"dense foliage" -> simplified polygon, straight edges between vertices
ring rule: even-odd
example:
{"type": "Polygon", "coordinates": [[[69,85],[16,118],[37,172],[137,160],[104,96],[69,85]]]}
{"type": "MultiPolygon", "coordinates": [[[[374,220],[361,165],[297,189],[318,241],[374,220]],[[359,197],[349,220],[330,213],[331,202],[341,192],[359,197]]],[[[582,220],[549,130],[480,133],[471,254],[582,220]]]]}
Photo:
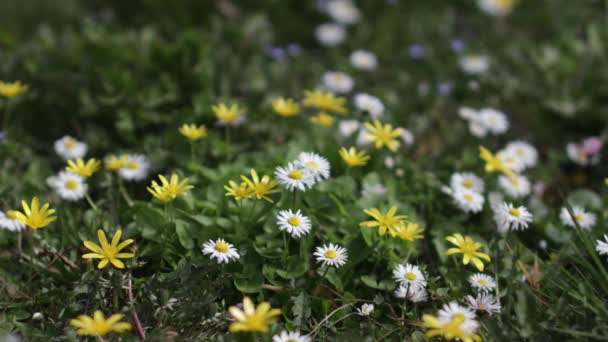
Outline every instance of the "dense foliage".
{"type": "MultiPolygon", "coordinates": [[[[0,207],[4,219],[37,197],[56,211],[55,222],[31,221],[22,232],[0,229],[0,338],[20,338],[27,341],[56,341],[80,339],[72,319],[101,310],[106,317],[121,312],[132,329],[119,326],[105,339],[130,341],[145,335],[145,340],[270,340],[282,331],[298,331],[316,340],[427,340],[424,314],[435,315],[444,304],[455,302],[466,308],[465,296],[476,294],[468,279],[481,269],[451,250],[453,233],[471,236],[491,260],[480,259],[486,273],[498,283],[492,293],[501,304],[500,313],[477,312],[478,335],[488,341],[608,339],[608,260],[596,243],[607,233],[608,164],[600,149],[608,134],[608,48],[607,3],[600,1],[518,1],[507,14],[493,15],[477,3],[492,1],[355,1],[361,18],[345,26],[346,39],[335,47],[320,43],[318,26],[333,19],[327,12],[328,1],[108,1],[40,1],[0,2],[0,81],[21,81],[28,89],[16,96],[0,96],[3,125],[0,137],[0,207]],[[275,170],[301,157],[301,152],[313,152],[327,159],[332,175],[294,192],[279,183],[265,198],[256,198],[244,184],[245,200],[226,195],[231,180],[239,187],[243,176],[257,184],[251,170],[281,181],[275,170]],[[87,145],[86,157],[103,161],[100,170],[74,180],[89,185],[76,201],[68,201],[55,182],[67,165],[55,141],[67,135],[87,145]],[[514,141],[527,141],[538,154],[538,160],[519,171],[530,183],[526,192],[512,196],[501,180],[513,180],[511,169],[490,171],[478,152],[480,144],[495,153],[514,141]],[[231,306],[239,306],[245,296],[283,311],[265,333],[234,332],[231,306]],[[407,263],[418,266],[425,278],[428,300],[418,302],[394,297],[399,287],[392,270],[407,263]],[[467,209],[455,202],[461,189],[450,183],[455,173],[472,172],[486,185],[480,192],[482,210],[467,209]],[[422,228],[421,239],[365,226],[371,207],[386,213],[392,206],[405,217],[397,229],[422,228]],[[363,143],[354,131],[367,122],[368,134],[375,117],[397,130],[396,141],[380,147],[363,143]],[[534,217],[525,229],[504,228],[495,201],[526,207],[534,217]],[[289,208],[310,218],[310,230],[296,238],[279,229],[276,215],[289,208]],[[109,240],[121,229],[125,255],[99,270],[97,256],[105,246],[97,231],[101,228],[109,240]],[[305,103],[314,88],[344,93],[346,114],[305,103]],[[343,266],[327,267],[318,262],[314,250],[332,242],[346,249],[348,256],[343,266]],[[222,238],[238,250],[239,257],[223,264],[203,253],[203,244],[222,238]],[[143,155],[151,165],[140,181],[123,175],[122,153],[143,155]],[[474,126],[480,108],[492,108],[509,128],[474,126]],[[370,93],[383,102],[380,116],[355,104],[355,93],[370,93]],[[377,67],[365,70],[350,61],[353,50],[368,50],[377,56],[377,67]],[[293,98],[299,105],[296,116],[278,115],[274,99],[293,98]],[[217,114],[218,104],[237,105],[245,119],[239,123],[217,114]],[[339,150],[353,146],[371,157],[355,167],[339,150]],[[192,188],[164,187],[159,177],[176,174],[192,188]],[[465,59],[474,55],[487,63],[486,69],[473,73],[465,59]],[[188,140],[198,133],[178,129],[184,124],[206,125],[198,140],[188,140]],[[575,209],[581,207],[595,222],[586,230],[575,209]],[[118,158],[116,170],[103,160],[111,154],[118,158]],[[363,303],[375,305],[369,316],[361,312],[363,303]],[[343,90],[345,76],[354,82],[354,89],[343,90]],[[346,73],[332,79],[325,73],[334,70],[346,73]]],[[[221,252],[226,245],[210,247],[221,252]]]]}

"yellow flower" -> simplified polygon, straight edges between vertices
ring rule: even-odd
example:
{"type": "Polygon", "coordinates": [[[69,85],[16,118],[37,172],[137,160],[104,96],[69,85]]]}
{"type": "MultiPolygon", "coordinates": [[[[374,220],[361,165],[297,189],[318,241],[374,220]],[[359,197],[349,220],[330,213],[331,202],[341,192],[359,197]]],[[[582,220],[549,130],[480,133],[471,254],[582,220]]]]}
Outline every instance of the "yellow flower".
{"type": "Polygon", "coordinates": [[[113,171],[118,170],[124,167],[125,167],[128,162],[128,156],[126,155],[122,155],[118,156],[114,155],[110,155],[105,158],[105,168],[108,170],[113,171]]]}
{"type": "Polygon", "coordinates": [[[460,233],[456,233],[451,236],[446,237],[446,241],[447,240],[459,248],[449,248],[445,254],[448,255],[459,253],[463,253],[463,264],[467,265],[471,260],[480,272],[484,270],[484,265],[481,259],[488,261],[491,261],[490,255],[476,251],[483,246],[480,242],[475,242],[471,237],[467,236],[463,237],[460,233]]]}
{"type": "Polygon", "coordinates": [[[482,146],[479,146],[480,158],[485,161],[486,165],[485,166],[485,171],[489,173],[497,171],[501,172],[506,175],[512,179],[516,177],[515,173],[510,167],[506,165],[496,156],[492,154],[489,150],[482,146]]]}
{"type": "Polygon", "coordinates": [[[319,90],[312,91],[305,91],[305,97],[302,103],[306,106],[308,106],[323,110],[334,112],[340,114],[345,114],[346,112],[345,104],[346,100],[345,98],[336,96],[330,92],[325,93],[319,90]]]}
{"type": "Polygon", "coordinates": [[[212,106],[212,110],[218,120],[222,123],[231,124],[229,123],[234,123],[241,119],[243,114],[236,103],[228,107],[223,103],[219,103],[221,104],[212,106]]]}
{"type": "Polygon", "coordinates": [[[373,124],[368,122],[364,124],[365,127],[369,132],[365,138],[370,141],[374,142],[376,148],[386,147],[393,152],[397,150],[400,145],[396,138],[400,136],[401,132],[401,128],[395,128],[390,124],[383,124],[378,120],[374,120],[373,124]]]}
{"type": "Polygon", "coordinates": [[[328,126],[333,124],[335,120],[336,119],[332,116],[324,112],[320,112],[315,116],[309,117],[309,121],[312,123],[324,126],[328,126]]]}
{"type": "Polygon", "coordinates": [[[91,241],[84,241],[84,246],[94,253],[88,253],[83,255],[82,258],[87,259],[101,259],[98,265],[98,269],[103,269],[109,263],[120,269],[124,268],[124,263],[118,259],[134,258],[134,253],[121,253],[120,251],[135,241],[132,239],[128,239],[120,243],[119,242],[122,235],[122,230],[117,230],[112,239],[111,244],[108,243],[105,233],[101,228],[97,232],[98,238],[101,245],[98,245],[91,241]]]}
{"type": "Polygon", "coordinates": [[[443,336],[446,340],[459,339],[463,342],[476,342],[481,341],[481,337],[476,334],[471,334],[464,331],[461,326],[466,320],[465,316],[461,313],[457,313],[447,322],[442,321],[431,315],[427,314],[423,315],[423,326],[427,328],[426,337],[431,338],[437,336],[443,336]]]}
{"type": "Polygon", "coordinates": [[[289,117],[297,115],[300,109],[298,104],[294,100],[287,98],[288,99],[282,98],[277,98],[272,101],[272,107],[275,112],[279,115],[283,117],[289,117]]]}
{"type": "Polygon", "coordinates": [[[82,158],[79,158],[75,160],[68,160],[66,170],[75,173],[84,177],[89,177],[93,175],[101,166],[101,162],[95,159],[91,158],[85,163],[82,158]]]}
{"type": "Polygon", "coordinates": [[[405,215],[395,215],[398,207],[394,206],[388,210],[386,214],[382,213],[379,209],[375,208],[367,209],[364,210],[365,213],[374,218],[374,220],[370,221],[365,221],[359,224],[360,226],[369,228],[378,227],[378,232],[381,237],[386,233],[387,229],[392,237],[396,236],[399,227],[405,223],[404,220],[408,217],[405,215]]]}
{"type": "Polygon", "coordinates": [[[93,317],[85,315],[81,315],[77,318],[70,321],[71,325],[78,329],[76,334],[81,335],[103,336],[111,332],[118,332],[118,333],[131,330],[131,324],[126,322],[120,322],[123,316],[122,314],[116,314],[112,315],[106,319],[101,311],[99,310],[94,312],[93,317]]]}
{"type": "Polygon", "coordinates": [[[242,175],[241,176],[242,181],[246,183],[249,188],[252,192],[252,196],[254,196],[258,199],[264,199],[271,203],[273,203],[272,199],[267,195],[274,193],[280,192],[280,189],[276,188],[278,181],[276,180],[272,180],[268,175],[264,175],[260,180],[257,173],[254,169],[251,169],[251,179],[247,178],[246,176],[242,175]]]}
{"type": "Polygon", "coordinates": [[[192,124],[184,124],[178,129],[180,133],[191,141],[195,141],[207,136],[207,129],[205,125],[201,125],[197,127],[196,125],[192,124]]]}
{"type": "Polygon", "coordinates": [[[265,302],[260,303],[256,308],[249,297],[244,297],[243,302],[243,310],[235,306],[230,307],[229,310],[230,314],[234,317],[235,322],[230,325],[229,330],[231,333],[244,331],[265,332],[268,330],[268,325],[278,321],[278,316],[282,314],[280,309],[272,309],[269,303],[265,302]]]}
{"type": "Polygon", "coordinates": [[[425,231],[419,227],[419,224],[409,222],[403,225],[402,225],[397,228],[396,235],[403,240],[412,241],[423,238],[422,232],[425,231]]]}
{"type": "Polygon", "coordinates": [[[239,186],[235,181],[229,181],[229,185],[225,185],[224,187],[227,191],[225,195],[227,196],[231,196],[235,198],[235,200],[240,200],[249,198],[254,195],[253,190],[245,182],[241,182],[239,186]]]}
{"type": "Polygon", "coordinates": [[[26,92],[28,90],[28,86],[18,81],[10,83],[0,81],[0,95],[7,97],[14,97],[21,94],[22,93],[26,92]]]}
{"type": "Polygon", "coordinates": [[[355,147],[351,147],[347,150],[346,148],[342,147],[339,151],[339,153],[344,162],[350,167],[362,166],[366,165],[370,157],[365,151],[357,151],[355,147]]]}
{"type": "Polygon", "coordinates": [[[42,228],[47,226],[51,223],[56,220],[57,217],[52,215],[55,213],[55,210],[50,208],[48,203],[45,203],[40,209],[39,205],[39,201],[38,197],[34,197],[31,202],[31,207],[26,202],[22,200],[23,213],[21,212],[15,212],[16,217],[23,223],[35,230],[36,229],[42,228]]]}
{"type": "Polygon", "coordinates": [[[161,181],[161,186],[153,180],[151,186],[146,189],[155,197],[163,202],[168,202],[174,200],[178,196],[193,188],[193,186],[187,184],[189,180],[188,178],[185,178],[180,182],[177,174],[172,174],[169,181],[162,175],[158,176],[161,181]]]}

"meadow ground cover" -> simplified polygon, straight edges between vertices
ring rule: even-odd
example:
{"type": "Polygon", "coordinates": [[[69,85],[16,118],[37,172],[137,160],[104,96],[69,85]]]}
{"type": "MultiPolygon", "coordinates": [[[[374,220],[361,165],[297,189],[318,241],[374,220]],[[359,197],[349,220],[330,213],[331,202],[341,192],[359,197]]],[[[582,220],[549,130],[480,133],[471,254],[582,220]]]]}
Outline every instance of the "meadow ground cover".
{"type": "Polygon", "coordinates": [[[190,341],[419,341],[434,340],[487,341],[608,340],[608,164],[602,150],[608,136],[608,3],[604,1],[424,0],[348,1],[116,1],[29,1],[0,2],[0,247],[0,341],[190,341]]]}

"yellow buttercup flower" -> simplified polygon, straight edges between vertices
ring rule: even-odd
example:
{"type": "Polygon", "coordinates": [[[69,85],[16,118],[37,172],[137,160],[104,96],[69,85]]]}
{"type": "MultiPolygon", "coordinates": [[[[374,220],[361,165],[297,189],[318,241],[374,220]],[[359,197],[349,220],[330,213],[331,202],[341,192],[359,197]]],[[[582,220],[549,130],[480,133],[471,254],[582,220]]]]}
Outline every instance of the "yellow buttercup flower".
{"type": "Polygon", "coordinates": [[[258,199],[264,199],[269,202],[273,203],[272,199],[267,195],[274,193],[280,192],[280,189],[276,188],[279,180],[273,180],[267,175],[265,175],[260,179],[255,169],[251,169],[251,179],[247,178],[246,176],[242,175],[241,176],[242,181],[246,183],[249,188],[252,192],[252,196],[254,196],[258,199]]]}
{"type": "Polygon", "coordinates": [[[482,146],[479,146],[480,158],[485,161],[486,165],[485,166],[485,171],[489,173],[497,171],[501,172],[506,175],[512,179],[516,177],[514,171],[507,165],[502,162],[498,157],[493,154],[486,148],[482,146]]]}
{"type": "Polygon", "coordinates": [[[106,169],[112,171],[118,170],[126,166],[128,162],[128,156],[126,155],[122,155],[118,156],[114,155],[109,155],[104,160],[106,169]]]}
{"type": "Polygon", "coordinates": [[[312,123],[324,126],[328,126],[333,124],[335,120],[336,119],[332,116],[324,112],[320,112],[315,116],[309,117],[309,121],[312,123]]]}
{"type": "Polygon", "coordinates": [[[235,198],[235,200],[240,200],[249,198],[254,195],[253,189],[250,188],[245,182],[241,182],[240,185],[233,181],[229,181],[229,184],[224,186],[226,190],[226,196],[231,196],[235,198]]]}
{"type": "Polygon", "coordinates": [[[342,147],[339,151],[339,153],[344,162],[350,167],[362,166],[366,165],[370,157],[365,151],[357,151],[355,147],[351,147],[347,150],[346,148],[342,147]]]}
{"type": "Polygon", "coordinates": [[[346,99],[342,97],[336,97],[333,93],[329,92],[325,92],[318,90],[311,91],[305,91],[305,97],[302,103],[306,106],[313,107],[325,111],[329,111],[334,112],[340,114],[345,114],[346,110],[345,105],[346,99]]]}
{"type": "Polygon", "coordinates": [[[485,253],[477,252],[483,245],[479,242],[475,242],[471,237],[467,236],[463,237],[460,233],[456,233],[451,236],[446,237],[446,241],[447,240],[458,247],[456,248],[450,248],[446,251],[446,255],[456,254],[459,253],[463,254],[463,264],[466,265],[470,262],[474,262],[473,263],[479,271],[483,271],[484,269],[483,259],[489,262],[491,259],[489,255],[485,253]]]}
{"type": "Polygon", "coordinates": [[[205,125],[196,126],[195,124],[184,124],[178,129],[180,133],[191,141],[195,141],[207,136],[207,129],[205,125]]]}
{"type": "Polygon", "coordinates": [[[229,124],[237,123],[241,119],[243,114],[237,104],[234,104],[228,107],[223,103],[219,103],[221,104],[212,106],[212,110],[217,119],[222,123],[229,124]]]}
{"type": "Polygon", "coordinates": [[[285,99],[286,98],[277,98],[272,101],[272,107],[275,112],[279,115],[283,117],[289,117],[294,116],[298,114],[300,108],[298,104],[293,100],[289,98],[285,99]]]}
{"type": "Polygon", "coordinates": [[[101,245],[98,245],[91,241],[84,241],[84,246],[94,253],[88,253],[83,255],[82,258],[87,259],[101,259],[98,265],[98,269],[103,269],[109,263],[120,269],[124,268],[124,263],[118,259],[134,258],[134,253],[121,253],[120,251],[135,241],[131,238],[119,243],[122,234],[122,230],[117,230],[112,239],[111,243],[108,243],[105,233],[102,229],[97,230],[98,239],[101,245]]]}
{"type": "Polygon", "coordinates": [[[28,90],[28,86],[18,81],[10,83],[11,82],[6,82],[0,81],[0,95],[7,97],[14,97],[19,95],[22,93],[26,92],[28,90]]]}
{"type": "Polygon", "coordinates": [[[401,128],[395,128],[390,124],[383,124],[378,120],[374,120],[373,124],[368,122],[364,124],[365,128],[370,132],[366,135],[366,139],[374,143],[375,147],[379,149],[385,147],[394,152],[397,150],[400,145],[399,141],[395,139],[400,136],[401,132],[401,128]]]}
{"type": "Polygon", "coordinates": [[[80,335],[103,336],[111,332],[117,332],[119,333],[131,330],[131,324],[126,322],[120,322],[123,317],[123,314],[115,314],[110,316],[106,319],[101,311],[99,310],[94,312],[93,317],[85,315],[81,315],[76,318],[71,320],[69,323],[77,329],[77,334],[80,335]]]}
{"type": "Polygon", "coordinates": [[[398,207],[394,206],[388,210],[386,214],[382,213],[378,208],[365,209],[364,211],[367,215],[371,216],[375,219],[371,221],[360,222],[360,226],[365,227],[371,228],[378,227],[378,232],[381,237],[388,231],[392,237],[397,235],[398,228],[404,224],[404,220],[408,217],[405,215],[395,215],[398,207]]]}
{"type": "Polygon", "coordinates": [[[396,235],[403,240],[412,241],[423,238],[422,232],[425,231],[418,225],[420,224],[414,223],[409,222],[405,224],[398,227],[396,231],[396,235]]]}
{"type": "Polygon", "coordinates": [[[457,313],[448,321],[440,320],[433,316],[427,314],[423,315],[423,326],[427,328],[426,337],[431,338],[437,336],[443,336],[446,340],[459,339],[463,342],[476,342],[481,341],[481,337],[476,334],[467,333],[461,326],[465,322],[466,318],[462,313],[457,313]]]}
{"type": "Polygon", "coordinates": [[[101,162],[93,158],[90,159],[85,162],[81,157],[75,160],[67,160],[68,165],[65,170],[75,173],[84,177],[89,177],[93,175],[101,166],[101,162]]]}
{"type": "Polygon", "coordinates": [[[31,207],[26,202],[22,200],[23,212],[15,212],[16,217],[23,223],[35,230],[48,226],[51,223],[56,220],[57,217],[52,215],[55,213],[55,209],[50,208],[50,204],[46,203],[41,207],[39,205],[39,201],[38,197],[34,197],[31,202],[31,207]]]}
{"type": "Polygon", "coordinates": [[[281,315],[281,309],[272,309],[268,302],[262,302],[256,308],[252,301],[248,296],[243,299],[243,310],[235,306],[230,307],[229,311],[235,320],[229,327],[229,331],[232,333],[244,331],[257,332],[265,332],[268,330],[268,326],[278,320],[277,316],[281,315]]]}
{"type": "Polygon", "coordinates": [[[156,181],[152,181],[151,187],[147,187],[147,190],[155,197],[163,202],[168,202],[174,200],[178,196],[193,188],[193,186],[187,184],[189,180],[188,178],[185,178],[180,182],[177,174],[172,174],[169,181],[162,175],[158,176],[161,182],[161,184],[156,183],[156,181]]]}

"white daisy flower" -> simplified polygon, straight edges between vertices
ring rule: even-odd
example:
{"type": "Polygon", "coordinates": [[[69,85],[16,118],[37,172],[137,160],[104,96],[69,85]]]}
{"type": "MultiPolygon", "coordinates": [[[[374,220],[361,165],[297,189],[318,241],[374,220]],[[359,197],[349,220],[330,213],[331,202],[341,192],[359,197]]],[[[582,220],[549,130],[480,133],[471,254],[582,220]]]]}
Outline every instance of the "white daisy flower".
{"type": "Polygon", "coordinates": [[[473,120],[469,121],[469,131],[472,135],[476,137],[481,138],[485,137],[487,135],[488,131],[487,127],[482,124],[478,119],[473,120]]]}
{"type": "Polygon", "coordinates": [[[503,134],[507,131],[509,127],[509,123],[505,114],[495,109],[491,108],[482,108],[479,112],[479,119],[482,124],[486,127],[488,131],[495,135],[503,134]]]}
{"type": "Polygon", "coordinates": [[[476,297],[469,295],[465,297],[465,300],[470,309],[478,311],[487,312],[488,314],[499,313],[501,312],[501,305],[497,298],[490,294],[483,292],[479,292],[476,297]]]}
{"type": "Polygon", "coordinates": [[[414,143],[415,139],[413,134],[410,130],[400,127],[399,126],[400,132],[400,136],[402,140],[406,146],[410,146],[414,143]]]}
{"type": "Polygon", "coordinates": [[[356,50],[351,53],[350,57],[350,61],[353,66],[358,69],[367,71],[371,71],[376,69],[378,64],[377,58],[375,54],[369,51],[365,50],[356,50]]]}
{"type": "Polygon", "coordinates": [[[87,149],[87,144],[79,141],[70,136],[67,135],[54,142],[54,148],[56,152],[59,156],[65,160],[69,160],[73,159],[82,158],[86,155],[87,149]]]}
{"type": "Polygon", "coordinates": [[[309,342],[312,340],[306,335],[302,335],[298,332],[294,332],[282,331],[281,333],[273,336],[272,338],[272,342],[309,342]]]}
{"type": "Polygon", "coordinates": [[[277,219],[277,225],[281,231],[287,231],[292,237],[296,238],[301,237],[305,235],[310,231],[311,227],[311,223],[309,218],[301,214],[300,209],[294,212],[290,209],[288,210],[282,210],[278,212],[277,219]]]}
{"type": "Polygon", "coordinates": [[[400,298],[406,299],[414,303],[424,302],[428,300],[428,293],[424,287],[414,286],[400,285],[394,293],[395,297],[400,298]]]}
{"type": "Polygon", "coordinates": [[[317,262],[321,262],[323,266],[330,266],[339,267],[345,264],[347,260],[348,256],[346,249],[336,244],[331,243],[323,245],[322,247],[316,247],[315,251],[312,255],[316,256],[317,262]]]}
{"type": "Polygon", "coordinates": [[[313,186],[315,182],[313,177],[308,169],[304,167],[297,163],[290,162],[286,167],[277,167],[275,171],[275,175],[279,181],[280,184],[289,190],[292,191],[296,190],[305,191],[313,186]]]}
{"type": "Polygon", "coordinates": [[[47,183],[62,199],[70,201],[77,201],[85,197],[89,186],[85,183],[85,179],[81,175],[66,171],[61,171],[58,175],[49,177],[47,183]]]}
{"type": "MultiPolygon", "coordinates": [[[[572,207],[572,209],[576,222],[582,229],[589,230],[595,225],[596,221],[596,215],[590,212],[586,212],[583,208],[576,206],[572,207]]],[[[577,227],[570,213],[566,207],[562,207],[560,214],[560,219],[564,225],[572,227],[577,227]]]]}
{"type": "Polygon", "coordinates": [[[484,197],[477,192],[463,187],[452,189],[452,195],[453,201],[458,208],[465,212],[476,213],[482,211],[484,202],[484,197]]]}
{"type": "Polygon", "coordinates": [[[296,163],[304,167],[310,174],[313,179],[314,183],[330,177],[330,164],[327,159],[323,157],[318,154],[311,152],[301,152],[298,156],[296,163]]]}
{"type": "Polygon", "coordinates": [[[504,16],[510,14],[517,0],[478,0],[478,5],[482,11],[490,15],[497,16],[504,16]]]}
{"type": "Polygon", "coordinates": [[[490,62],[488,57],[484,55],[465,55],[460,58],[459,63],[460,67],[465,73],[474,75],[481,74],[487,71],[490,65],[490,62]]]}
{"type": "Polygon", "coordinates": [[[334,47],[341,44],[345,40],[346,36],[346,31],[344,27],[338,24],[334,23],[326,23],[318,26],[315,31],[316,37],[321,44],[328,47],[334,47]]]}
{"type": "Polygon", "coordinates": [[[374,96],[364,93],[359,93],[354,96],[354,103],[357,108],[362,111],[369,113],[371,117],[376,118],[380,117],[384,111],[384,105],[380,99],[374,96]]]}
{"type": "Polygon", "coordinates": [[[343,94],[350,93],[354,86],[354,80],[348,75],[342,72],[332,71],[327,71],[322,77],[322,81],[324,86],[333,92],[339,94],[343,94]]]}
{"type": "MultiPolygon", "coordinates": [[[[603,237],[604,237],[604,241],[600,240],[602,239],[596,241],[597,243],[596,247],[596,251],[601,255],[608,255],[608,235],[605,234],[603,237]]],[[[1,225],[1,220],[0,223],[1,225]]]]}
{"type": "Polygon", "coordinates": [[[484,183],[482,179],[478,176],[472,173],[468,172],[464,172],[460,173],[455,173],[451,175],[450,182],[450,187],[454,189],[464,188],[480,193],[484,192],[484,183]]]}
{"type": "Polygon", "coordinates": [[[359,9],[355,6],[353,2],[349,0],[333,0],[328,3],[326,9],[329,15],[338,23],[347,25],[357,23],[360,19],[360,13],[359,9]]]}
{"type": "Polygon", "coordinates": [[[496,287],[496,283],[492,276],[482,273],[476,273],[467,278],[472,287],[479,291],[486,292],[493,291],[496,287]]]}
{"type": "Polygon", "coordinates": [[[518,157],[526,168],[530,167],[534,167],[537,163],[538,159],[538,152],[536,148],[532,145],[524,141],[513,141],[508,144],[505,148],[509,153],[518,157]]]}
{"type": "Polygon", "coordinates": [[[475,319],[475,312],[468,308],[464,307],[460,305],[455,302],[451,302],[447,304],[444,304],[438,312],[438,319],[441,321],[451,321],[455,315],[461,315],[466,319],[459,327],[468,334],[471,334],[475,332],[479,326],[479,323],[475,319]]]}
{"type": "Polygon", "coordinates": [[[12,210],[7,210],[6,212],[0,211],[0,228],[8,230],[12,232],[19,232],[25,228],[25,224],[23,223],[17,218],[16,211],[12,210]]]}
{"type": "Polygon", "coordinates": [[[357,308],[357,311],[358,315],[363,316],[369,316],[374,310],[374,306],[373,304],[363,303],[360,308],[357,308]]]}
{"type": "Polygon", "coordinates": [[[357,136],[356,141],[356,145],[363,147],[368,146],[372,143],[371,142],[367,137],[369,136],[370,132],[363,126],[362,126],[357,136]]]}
{"type": "Polygon", "coordinates": [[[393,278],[400,284],[405,286],[416,287],[426,287],[426,281],[424,276],[420,270],[418,266],[407,263],[405,264],[398,264],[393,271],[393,278]]]}
{"type": "Polygon", "coordinates": [[[510,177],[503,175],[498,176],[498,183],[502,190],[508,195],[513,198],[520,198],[529,195],[531,191],[531,184],[529,180],[525,176],[521,175],[515,175],[514,177],[510,177]]]}
{"type": "Polygon", "coordinates": [[[497,211],[500,207],[504,201],[504,197],[502,193],[498,192],[490,192],[488,195],[488,201],[493,212],[497,211]]]}
{"type": "Polygon", "coordinates": [[[497,158],[505,165],[515,172],[522,172],[526,167],[523,161],[523,159],[514,154],[512,150],[503,149],[497,152],[497,158]]]}
{"type": "Polygon", "coordinates": [[[472,108],[468,107],[464,106],[466,107],[460,107],[458,110],[458,115],[462,118],[468,121],[475,120],[477,119],[478,115],[478,111],[472,108]]]}
{"type": "Polygon", "coordinates": [[[494,213],[494,218],[497,224],[498,231],[501,233],[505,233],[509,231],[526,229],[533,219],[533,216],[528,209],[523,206],[516,207],[511,203],[503,202],[494,213]]]}
{"type": "Polygon", "coordinates": [[[215,241],[211,240],[205,242],[202,246],[202,253],[205,255],[210,255],[211,260],[215,259],[219,264],[224,263],[228,263],[232,261],[241,258],[237,250],[232,244],[228,243],[223,239],[220,238],[215,241]]]}
{"type": "Polygon", "coordinates": [[[361,126],[361,124],[356,120],[341,120],[338,125],[339,131],[341,136],[345,137],[349,137],[358,130],[361,126]]]}
{"type": "Polygon", "coordinates": [[[148,177],[149,172],[151,167],[150,163],[144,155],[136,154],[128,154],[127,157],[127,161],[125,167],[121,168],[118,172],[120,177],[126,180],[133,181],[139,181],[143,180],[148,177]]]}

